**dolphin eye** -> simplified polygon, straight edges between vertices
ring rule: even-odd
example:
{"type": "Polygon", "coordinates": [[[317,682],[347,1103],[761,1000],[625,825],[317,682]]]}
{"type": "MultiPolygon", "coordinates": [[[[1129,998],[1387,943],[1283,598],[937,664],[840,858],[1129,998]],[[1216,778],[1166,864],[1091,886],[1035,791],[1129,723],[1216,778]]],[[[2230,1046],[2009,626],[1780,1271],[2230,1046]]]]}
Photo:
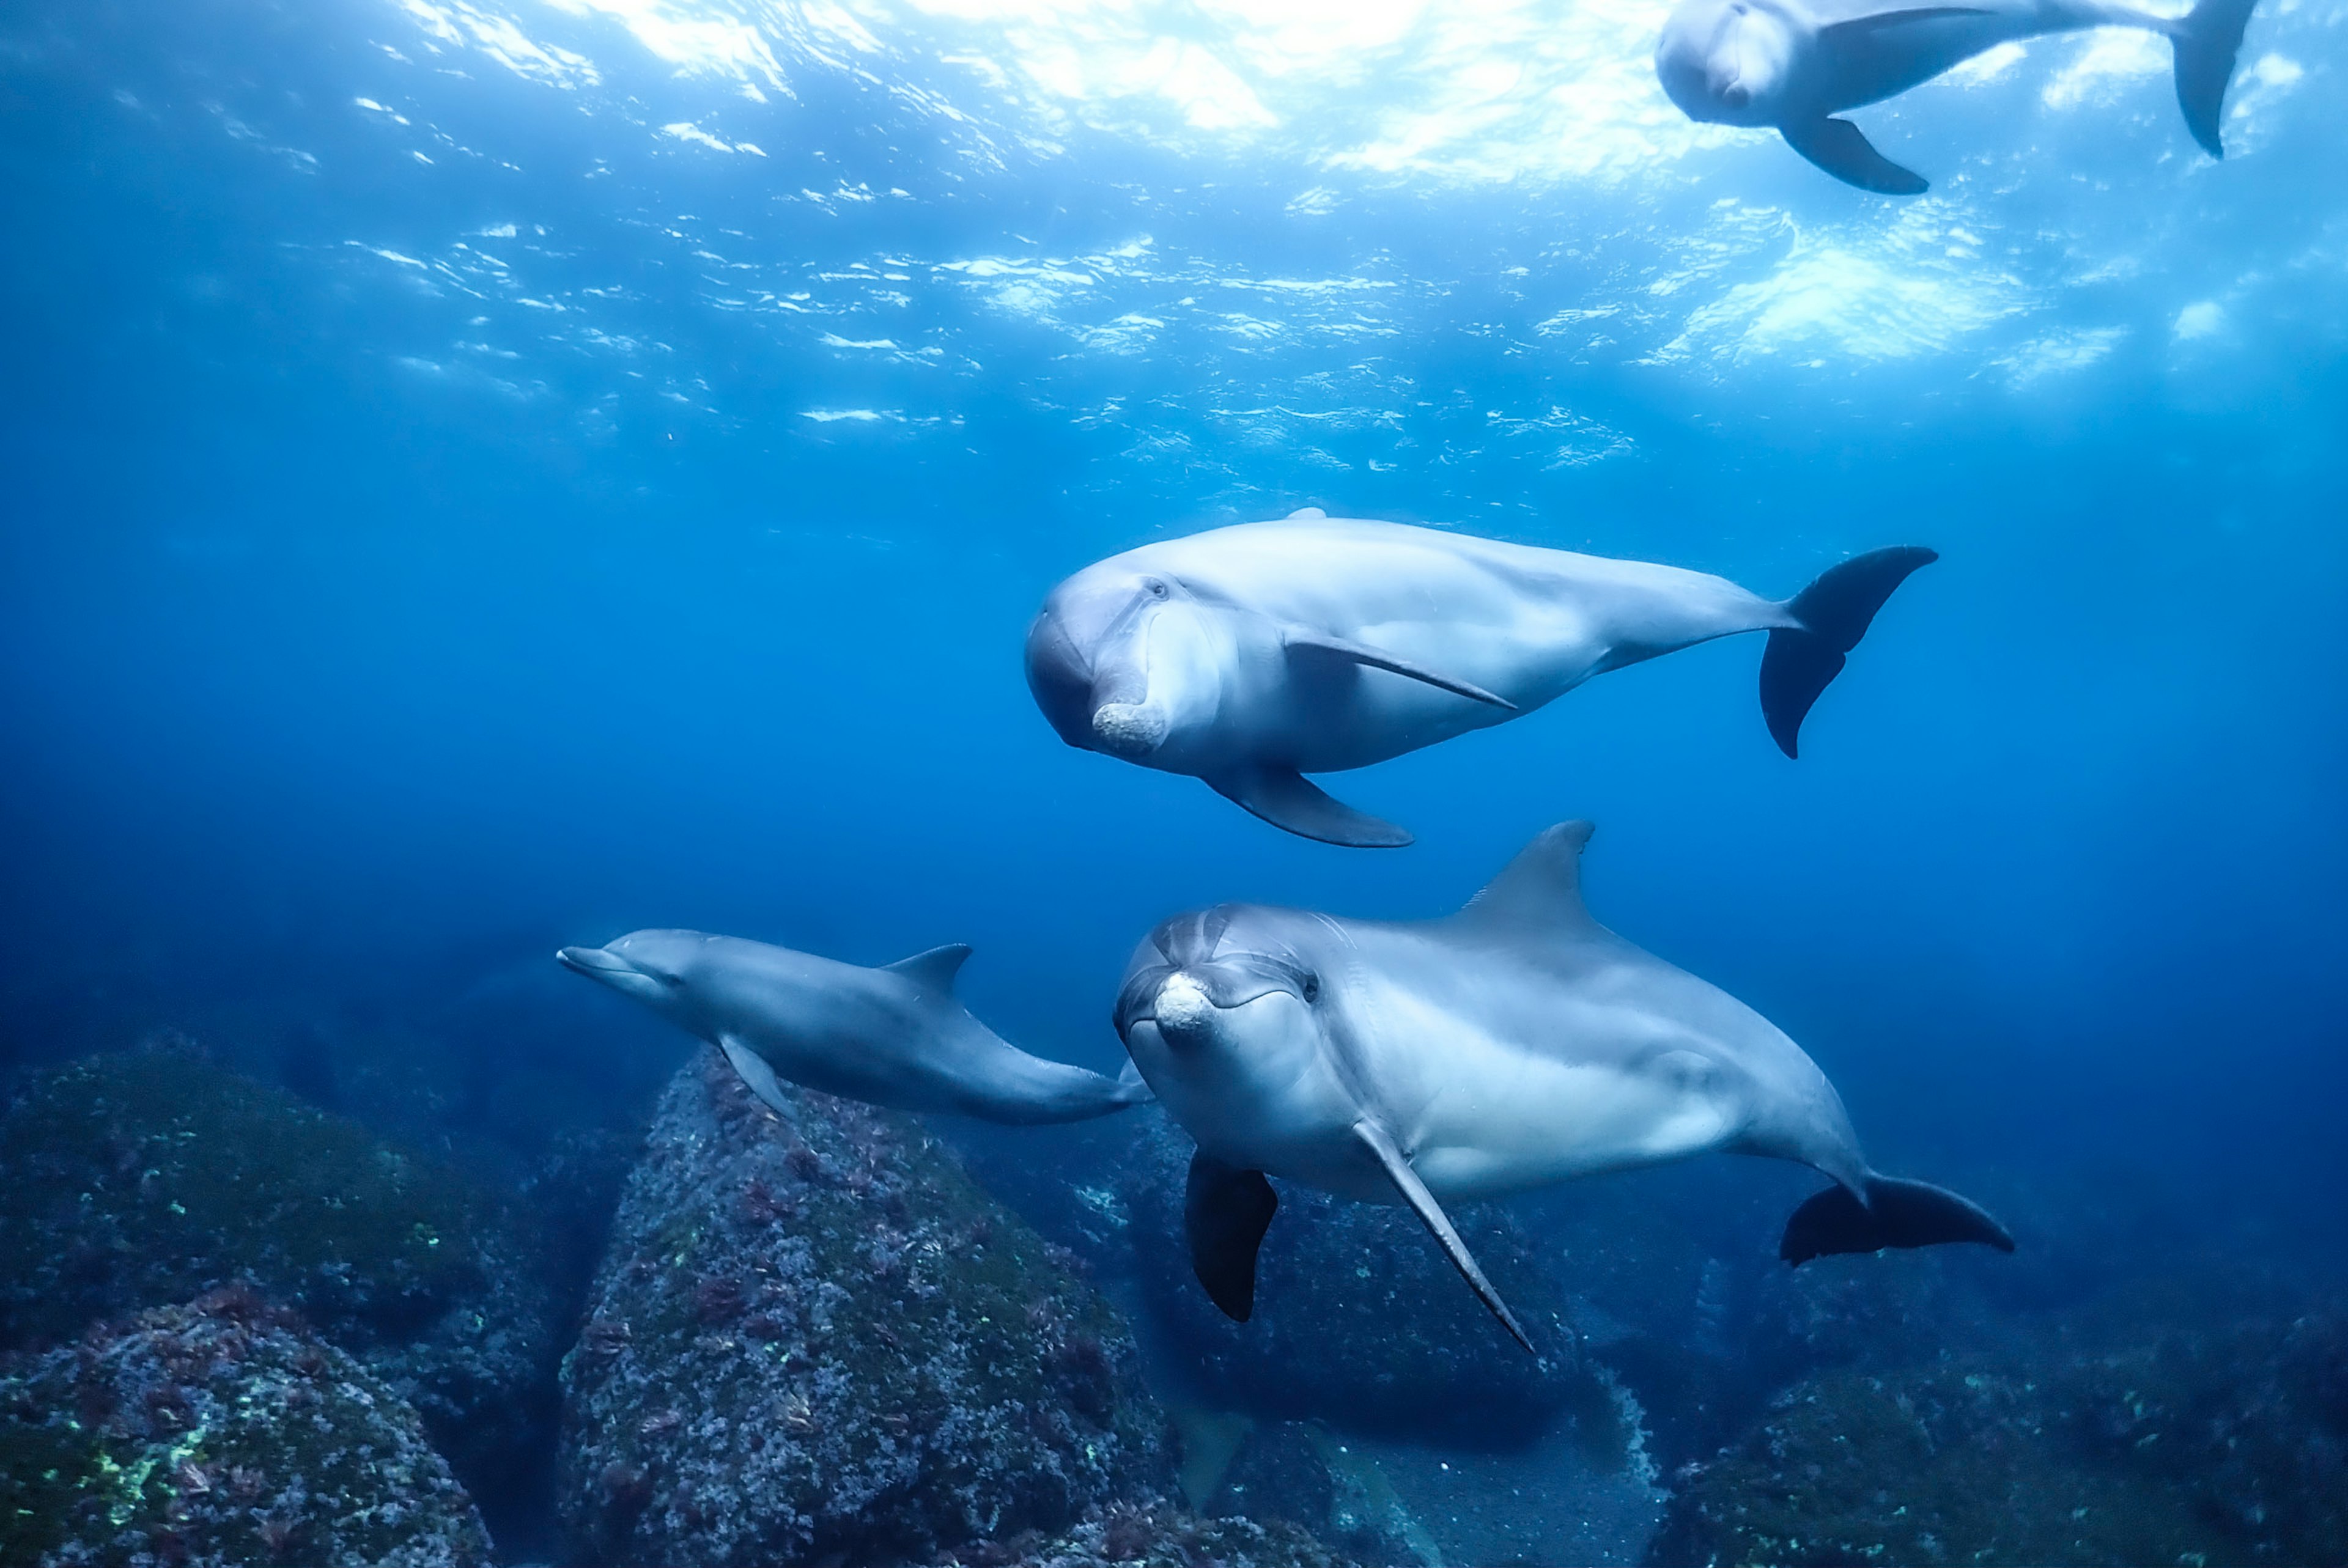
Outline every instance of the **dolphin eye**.
{"type": "Polygon", "coordinates": [[[1320,985],[1316,976],[1308,975],[1303,979],[1302,993],[1304,1000],[1310,1003],[1316,1000],[1320,992],[1320,985]]]}
{"type": "Polygon", "coordinates": [[[1145,579],[1144,586],[1152,597],[1160,600],[1166,600],[1169,594],[1169,587],[1162,579],[1155,578],[1145,579]]]}

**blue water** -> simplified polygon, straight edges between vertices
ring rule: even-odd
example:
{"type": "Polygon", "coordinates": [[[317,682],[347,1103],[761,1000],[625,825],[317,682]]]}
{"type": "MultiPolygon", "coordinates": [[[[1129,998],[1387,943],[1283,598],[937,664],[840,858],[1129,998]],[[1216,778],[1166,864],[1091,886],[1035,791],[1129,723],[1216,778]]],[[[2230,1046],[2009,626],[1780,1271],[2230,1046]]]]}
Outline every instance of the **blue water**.
{"type": "Polygon", "coordinates": [[[1129,945],[1166,913],[1226,898],[1407,916],[1452,907],[1546,824],[1595,818],[1587,886],[1601,918],[1780,1022],[1834,1076],[1879,1165],[1952,1180],[1989,1169],[2085,1186],[2184,1235],[2338,1261],[2343,1037],[2348,516],[2348,13],[2334,0],[2262,6],[2242,56],[2222,166],[2190,149],[2158,53],[2054,38],[1860,117],[1937,189],[1904,205],[1838,187],[1764,135],[1695,130],[1663,101],[1646,64],[1661,6],[1627,1],[1406,17],[1335,5],[1281,26],[1217,5],[1044,13],[676,4],[32,5],[0,18],[0,1054],[24,1067],[180,1026],[259,1072],[322,1084],[372,1052],[428,1086],[449,1143],[526,1161],[566,1128],[639,1121],[686,1043],[555,968],[552,948],[663,924],[739,933],[870,964],[965,940],[972,1009],[1029,1050],[1115,1071],[1108,1008],[1129,945]],[[1196,784],[1063,747],[1025,691],[1020,641],[1046,589],[1086,562],[1157,537],[1311,506],[1707,569],[1779,595],[1852,550],[1916,541],[1943,554],[1894,600],[1786,761],[1755,712],[1755,640],[1728,640],[1598,682],[1530,718],[1335,781],[1336,794],[1418,833],[1406,852],[1346,852],[1278,835],[1196,784]]]}

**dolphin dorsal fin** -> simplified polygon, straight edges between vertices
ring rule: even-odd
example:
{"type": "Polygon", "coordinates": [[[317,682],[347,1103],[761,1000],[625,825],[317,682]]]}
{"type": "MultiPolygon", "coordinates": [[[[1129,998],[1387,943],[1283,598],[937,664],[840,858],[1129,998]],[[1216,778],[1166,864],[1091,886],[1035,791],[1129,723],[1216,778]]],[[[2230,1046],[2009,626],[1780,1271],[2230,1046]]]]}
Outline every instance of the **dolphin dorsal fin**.
{"type": "Polygon", "coordinates": [[[884,966],[886,971],[898,975],[924,989],[951,995],[957,973],[973,950],[967,944],[950,944],[930,949],[884,966]]]}
{"type": "Polygon", "coordinates": [[[1594,829],[1588,820],[1576,820],[1554,825],[1535,837],[1509,864],[1461,909],[1461,917],[1536,929],[1581,928],[1596,925],[1583,903],[1580,880],[1580,856],[1594,829]]]}

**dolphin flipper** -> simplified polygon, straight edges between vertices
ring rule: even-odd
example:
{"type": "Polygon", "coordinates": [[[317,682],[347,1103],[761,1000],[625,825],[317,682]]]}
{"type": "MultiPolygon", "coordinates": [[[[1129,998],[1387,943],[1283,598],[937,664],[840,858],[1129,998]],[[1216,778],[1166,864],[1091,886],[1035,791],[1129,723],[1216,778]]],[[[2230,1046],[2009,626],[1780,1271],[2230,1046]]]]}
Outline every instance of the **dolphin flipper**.
{"type": "Polygon", "coordinates": [[[1798,729],[1814,702],[1840,671],[1884,602],[1912,572],[1939,559],[1937,552],[1921,546],[1880,548],[1842,561],[1824,571],[1785,606],[1802,625],[1771,630],[1760,671],[1760,701],[1770,733],[1788,758],[1797,757],[1798,729]]]}
{"type": "Polygon", "coordinates": [[[2178,102],[2191,136],[2214,159],[2224,158],[2219,125],[2223,101],[2255,0],[2199,0],[2189,14],[2173,26],[2174,71],[2178,102]]]}
{"type": "Polygon", "coordinates": [[[1992,1215],[1959,1194],[1925,1183],[1869,1175],[1864,1178],[1865,1201],[1839,1183],[1805,1201],[1789,1219],[1781,1240],[1780,1256],[1793,1266],[1821,1255],[1966,1242],[1980,1243],[2011,1254],[2016,1247],[2012,1235],[1992,1215]]]}
{"type": "Polygon", "coordinates": [[[1517,1318],[1495,1291],[1431,1193],[1405,1158],[1390,1135],[1373,1122],[1365,1119],[1354,1124],[1356,1138],[1375,1156],[1392,1182],[1484,1305],[1528,1353],[1539,1354],[1517,1318]]]}
{"type": "Polygon", "coordinates": [[[1384,670],[1512,713],[1519,711],[1515,703],[1471,682],[1448,677],[1373,647],[1324,633],[1292,627],[1282,630],[1282,644],[1287,649],[1315,651],[1369,667],[1384,670]]]}
{"type": "Polygon", "coordinates": [[[1259,817],[1300,836],[1348,847],[1401,847],[1414,843],[1412,835],[1400,827],[1345,805],[1304,779],[1295,769],[1273,764],[1259,764],[1248,772],[1207,778],[1210,787],[1259,817]]]}
{"type": "Polygon", "coordinates": [[[779,1114],[788,1116],[790,1112],[772,1068],[761,1056],[729,1037],[722,1037],[718,1042],[721,1050],[744,1082],[756,1097],[779,1114]]]}
{"type": "Polygon", "coordinates": [[[1244,1323],[1251,1317],[1257,1257],[1261,1243],[1277,1207],[1277,1195],[1262,1172],[1233,1167],[1200,1151],[1194,1153],[1186,1183],[1184,1220],[1195,1275],[1217,1307],[1229,1317],[1244,1323]]]}
{"type": "Polygon", "coordinates": [[[1830,175],[1860,189],[1885,195],[1917,195],[1929,190],[1929,182],[1912,171],[1893,163],[1875,149],[1854,123],[1838,118],[1824,118],[1816,120],[1779,126],[1781,133],[1794,150],[1830,175]]]}

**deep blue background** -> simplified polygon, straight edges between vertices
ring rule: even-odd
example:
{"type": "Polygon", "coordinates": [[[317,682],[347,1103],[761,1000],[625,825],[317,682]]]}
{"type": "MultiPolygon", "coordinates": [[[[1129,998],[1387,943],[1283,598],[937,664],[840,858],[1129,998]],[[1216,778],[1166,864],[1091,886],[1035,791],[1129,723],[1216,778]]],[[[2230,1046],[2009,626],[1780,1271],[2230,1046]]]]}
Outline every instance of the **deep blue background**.
{"type": "MultiPolygon", "coordinates": [[[[370,1055],[427,1088],[459,1142],[530,1154],[559,1127],[635,1117],[685,1042],[553,968],[553,947],[670,923],[755,936],[867,963],[967,939],[972,1007],[1030,1049],[1114,1069],[1107,1011],[1129,943],[1172,909],[1233,897],[1405,916],[1453,907],[1550,821],[1596,818],[1588,887],[1600,917],[1767,1012],[1834,1075],[1880,1165],[1935,1176],[2005,1166],[2253,1220],[2322,1255],[2342,1244],[2343,886],[2348,385],[2329,275],[2242,292],[2337,251],[2348,160],[2305,97],[2260,154],[2183,181],[2157,82],[2114,149],[2065,120],[1963,199],[2023,237],[2066,207],[2102,241],[2154,235],[2131,293],[2059,246],[2002,261],[2041,292],[2033,322],[2136,322],[2116,350],[2067,379],[1998,381],[2017,325],[1889,360],[1645,362],[1678,328],[1579,355],[1532,326],[1601,289],[1637,295],[1663,248],[1745,181],[1809,232],[1863,233],[1895,218],[1760,145],[1711,150],[1629,191],[1361,181],[1334,219],[1288,219],[1295,169],[1099,134],[975,172],[870,84],[809,67],[766,114],[767,159],[696,157],[647,134],[715,91],[650,68],[579,106],[481,64],[387,64],[388,9],[62,5],[11,22],[0,77],[0,1048],[22,1063],[184,1026],[237,1061],[328,1080],[370,1055]],[[1783,594],[1847,551],[1912,540],[1944,554],[1896,598],[1786,763],[1758,722],[1753,639],[1713,645],[1601,681],[1534,717],[1331,784],[1420,835],[1406,853],[1348,853],[1283,837],[1190,783],[1062,748],[1028,702],[1018,656],[1028,617],[1059,575],[1145,538],[1312,505],[1700,567],[1783,594]],[[1391,280],[1375,343],[1298,330],[1259,346],[1179,320],[1144,354],[1090,354],[930,270],[895,312],[817,293],[814,320],[746,313],[691,253],[726,231],[757,267],[809,278],[877,257],[1092,256],[1150,232],[1160,275],[1128,283],[1144,311],[1230,276],[1391,280]],[[1618,456],[1552,469],[1494,430],[1562,405],[1629,438],[1618,456]],[[485,302],[408,262],[517,219],[518,238],[474,241],[530,278],[485,302]],[[650,346],[608,354],[523,331],[522,289],[650,346]],[[481,153],[421,164],[354,95],[392,104],[481,153]],[[2169,341],[2177,305],[2230,287],[2225,354],[2169,341]],[[1343,403],[1307,451],[1227,412],[1343,403]],[[939,346],[929,365],[822,345],[818,332],[939,346]],[[908,193],[870,204],[778,201],[837,181],[908,193]],[[2075,148],[2125,172],[2082,190],[2048,164],[2075,148]],[[808,408],[904,412],[905,420],[812,422],[808,408]]],[[[1903,123],[1922,148],[1946,121],[1993,134],[2003,108],[1932,100],[1903,123]]],[[[1700,284],[1709,300],[1766,275],[1780,250],[1700,284]]]]}

